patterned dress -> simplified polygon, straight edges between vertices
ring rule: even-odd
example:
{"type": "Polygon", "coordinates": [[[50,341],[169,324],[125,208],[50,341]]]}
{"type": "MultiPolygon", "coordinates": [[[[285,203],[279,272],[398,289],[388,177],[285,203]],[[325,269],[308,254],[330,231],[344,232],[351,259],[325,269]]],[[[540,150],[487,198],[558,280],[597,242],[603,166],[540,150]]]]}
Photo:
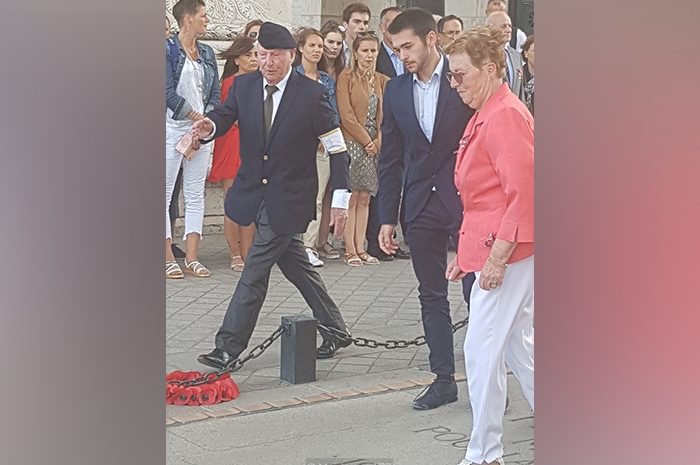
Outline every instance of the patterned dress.
{"type": "MultiPolygon", "coordinates": [[[[378,156],[369,156],[361,144],[354,141],[346,141],[350,158],[350,169],[349,173],[350,189],[353,191],[361,191],[370,192],[371,195],[376,195],[378,188],[378,156]]],[[[373,90],[369,97],[369,103],[365,128],[372,139],[376,139],[378,133],[378,129],[375,124],[379,100],[373,90]]]]}

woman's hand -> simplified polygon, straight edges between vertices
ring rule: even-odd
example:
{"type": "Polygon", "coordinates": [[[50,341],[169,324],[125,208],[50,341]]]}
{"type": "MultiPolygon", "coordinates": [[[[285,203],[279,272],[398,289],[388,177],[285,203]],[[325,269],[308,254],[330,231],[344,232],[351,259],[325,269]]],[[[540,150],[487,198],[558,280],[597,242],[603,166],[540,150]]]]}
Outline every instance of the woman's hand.
{"type": "Polygon", "coordinates": [[[499,261],[492,259],[489,255],[482,269],[479,278],[479,286],[483,289],[487,291],[493,290],[499,287],[503,282],[506,266],[506,261],[499,261]]]}
{"type": "Polygon", "coordinates": [[[491,248],[490,254],[482,268],[479,279],[479,286],[483,289],[487,291],[495,289],[503,283],[504,275],[508,260],[518,244],[501,239],[495,239],[491,248]]]}
{"type": "Polygon", "coordinates": [[[377,155],[378,153],[378,149],[376,144],[373,141],[364,146],[364,148],[368,155],[373,157],[377,155]]]}
{"type": "Polygon", "coordinates": [[[447,266],[445,274],[446,279],[450,281],[458,281],[462,279],[466,274],[466,273],[462,271],[459,267],[457,263],[457,257],[454,257],[447,266]]]}

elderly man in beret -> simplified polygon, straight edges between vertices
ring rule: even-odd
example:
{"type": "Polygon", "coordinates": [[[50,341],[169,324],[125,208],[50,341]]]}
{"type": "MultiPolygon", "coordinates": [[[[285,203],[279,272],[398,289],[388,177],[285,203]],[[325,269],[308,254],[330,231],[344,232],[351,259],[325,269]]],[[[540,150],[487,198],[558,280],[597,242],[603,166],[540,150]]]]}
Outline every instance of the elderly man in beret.
{"type": "MultiPolygon", "coordinates": [[[[275,23],[265,22],[260,27],[257,44],[259,71],[239,76],[235,81],[226,101],[211,111],[193,126],[193,135],[206,142],[226,133],[235,121],[239,125],[241,165],[236,179],[225,200],[225,214],[239,225],[256,224],[256,233],[241,276],[215,339],[215,349],[198,357],[199,362],[218,369],[229,367],[247,347],[267,292],[271,268],[276,263],[284,275],[301,293],[314,315],[323,325],[349,333],[338,307],[330,297],[320,276],[310,263],[300,236],[314,217],[317,186],[316,151],[320,139],[329,154],[333,195],[331,219],[336,237],[342,237],[349,197],[348,184],[348,154],[339,126],[339,119],[329,100],[324,86],[293,71],[291,65],[296,52],[296,43],[287,29],[275,23]]],[[[322,332],[323,342],[315,354],[319,358],[331,357],[341,348],[350,344],[322,332]]]]}

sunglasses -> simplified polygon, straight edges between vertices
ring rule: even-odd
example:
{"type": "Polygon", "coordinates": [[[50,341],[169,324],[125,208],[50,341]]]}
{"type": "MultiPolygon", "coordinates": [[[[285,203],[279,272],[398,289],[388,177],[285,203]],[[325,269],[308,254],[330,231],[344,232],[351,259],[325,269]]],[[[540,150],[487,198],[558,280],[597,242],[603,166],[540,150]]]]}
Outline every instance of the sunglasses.
{"type": "Polygon", "coordinates": [[[457,84],[462,84],[464,75],[466,73],[462,72],[455,72],[447,71],[445,74],[449,82],[451,82],[453,78],[457,84]]]}

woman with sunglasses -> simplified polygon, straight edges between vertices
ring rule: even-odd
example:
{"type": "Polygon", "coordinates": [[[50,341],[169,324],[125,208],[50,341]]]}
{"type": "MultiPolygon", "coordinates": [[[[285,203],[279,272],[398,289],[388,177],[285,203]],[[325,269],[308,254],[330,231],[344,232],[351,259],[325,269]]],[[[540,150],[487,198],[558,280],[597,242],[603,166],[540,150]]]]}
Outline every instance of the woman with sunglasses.
{"type": "MultiPolygon", "coordinates": [[[[222,101],[225,101],[236,77],[243,74],[258,71],[257,53],[254,47],[255,40],[246,36],[238,36],[227,50],[219,54],[219,59],[226,60],[221,79],[222,101]]],[[[215,142],[212,166],[209,178],[210,182],[223,182],[224,196],[232,186],[240,165],[239,140],[239,130],[238,125],[234,124],[229,131],[215,142]]],[[[230,267],[235,271],[242,272],[247,254],[251,246],[255,229],[253,225],[245,226],[240,226],[224,215],[224,231],[230,254],[230,267]]]]}
{"type": "Polygon", "coordinates": [[[472,409],[473,424],[465,458],[459,465],[503,464],[503,417],[506,404],[507,370],[511,370],[518,381],[529,406],[534,410],[534,125],[532,114],[503,81],[506,67],[506,56],[501,39],[502,32],[483,25],[461,34],[445,49],[449,56],[449,77],[451,86],[458,92],[464,103],[476,111],[468,123],[458,149],[454,178],[464,209],[457,255],[447,267],[446,278],[453,281],[461,280],[467,272],[475,272],[477,285],[472,286],[469,306],[470,316],[464,347],[469,396],[472,409]]]}

